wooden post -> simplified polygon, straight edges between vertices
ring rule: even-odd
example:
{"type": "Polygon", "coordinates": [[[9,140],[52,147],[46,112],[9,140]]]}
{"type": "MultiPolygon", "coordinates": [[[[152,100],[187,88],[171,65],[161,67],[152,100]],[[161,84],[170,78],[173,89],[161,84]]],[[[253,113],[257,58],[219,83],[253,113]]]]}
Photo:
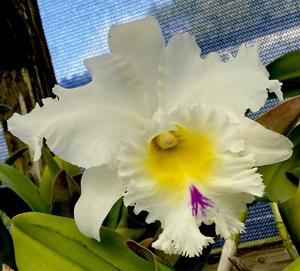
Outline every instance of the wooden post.
{"type": "MultiPolygon", "coordinates": [[[[8,149],[10,153],[20,148],[24,144],[7,132],[6,120],[11,116],[13,112],[26,113],[32,110],[36,103],[42,104],[42,98],[46,97],[53,96],[51,90],[55,83],[55,78],[43,31],[36,0],[6,0],[0,2],[0,32],[1,38],[0,61],[0,103],[6,104],[12,107],[13,111],[1,116],[1,121],[3,126],[8,149]]],[[[27,173],[28,176],[32,175],[32,169],[30,159],[28,155],[17,164],[17,168],[27,173]]]]}

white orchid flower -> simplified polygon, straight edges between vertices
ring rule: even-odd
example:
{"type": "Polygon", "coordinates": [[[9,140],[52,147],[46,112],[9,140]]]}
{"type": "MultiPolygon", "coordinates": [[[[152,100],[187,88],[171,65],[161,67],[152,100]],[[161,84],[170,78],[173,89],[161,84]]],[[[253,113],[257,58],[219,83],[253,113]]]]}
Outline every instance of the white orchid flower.
{"type": "Polygon", "coordinates": [[[86,235],[99,240],[99,228],[114,203],[123,195],[125,206],[133,206],[136,213],[144,210],[149,213],[146,220],[149,224],[159,219],[163,231],[152,246],[171,254],[182,254],[190,257],[201,254],[202,249],[214,240],[210,237],[204,236],[198,228],[201,223],[216,224],[216,233],[228,238],[232,233],[243,231],[243,225],[238,218],[239,210],[256,197],[264,194],[264,186],[256,167],[285,160],[291,156],[292,144],[286,137],[271,131],[245,117],[246,110],[258,111],[267,99],[267,90],[274,92],[282,99],[279,81],[268,79],[268,73],[259,60],[257,48],[241,46],[237,56],[224,63],[215,52],[202,59],[195,38],[186,33],[176,35],[170,39],[166,48],[158,22],[152,16],[144,19],[112,27],[109,34],[109,43],[111,54],[87,59],[85,63],[94,80],[87,85],[70,91],[55,85],[53,91],[58,98],[46,98],[42,107],[38,106],[24,117],[16,113],[8,122],[10,131],[29,145],[34,151],[34,160],[40,159],[43,137],[53,152],[62,158],[86,169],[82,178],[82,194],[75,208],[75,220],[80,231],[86,235]]]}

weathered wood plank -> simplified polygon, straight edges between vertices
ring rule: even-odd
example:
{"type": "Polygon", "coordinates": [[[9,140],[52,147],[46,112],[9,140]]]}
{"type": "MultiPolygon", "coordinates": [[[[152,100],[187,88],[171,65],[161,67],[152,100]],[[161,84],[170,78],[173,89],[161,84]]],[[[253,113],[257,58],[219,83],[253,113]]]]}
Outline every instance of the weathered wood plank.
{"type": "MultiPolygon", "coordinates": [[[[244,268],[246,267],[252,271],[280,271],[287,266],[293,261],[283,246],[281,241],[276,243],[266,244],[266,245],[248,248],[249,249],[238,250],[238,256],[242,263],[244,268]]],[[[203,270],[204,271],[216,271],[218,264],[218,259],[219,255],[215,255],[210,257],[208,261],[203,270]]],[[[237,267],[232,269],[235,271],[238,271],[237,267]]]]}

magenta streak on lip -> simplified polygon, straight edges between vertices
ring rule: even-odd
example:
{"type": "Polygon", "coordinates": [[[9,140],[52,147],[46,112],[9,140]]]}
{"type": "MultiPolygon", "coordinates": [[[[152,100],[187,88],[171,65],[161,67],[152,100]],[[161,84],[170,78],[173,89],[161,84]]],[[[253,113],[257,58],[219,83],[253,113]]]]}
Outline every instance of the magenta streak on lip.
{"type": "Polygon", "coordinates": [[[192,207],[192,212],[193,216],[197,216],[200,208],[202,216],[205,216],[206,212],[206,209],[209,207],[213,207],[213,202],[209,199],[204,196],[194,185],[191,185],[190,188],[191,203],[192,207]]]}

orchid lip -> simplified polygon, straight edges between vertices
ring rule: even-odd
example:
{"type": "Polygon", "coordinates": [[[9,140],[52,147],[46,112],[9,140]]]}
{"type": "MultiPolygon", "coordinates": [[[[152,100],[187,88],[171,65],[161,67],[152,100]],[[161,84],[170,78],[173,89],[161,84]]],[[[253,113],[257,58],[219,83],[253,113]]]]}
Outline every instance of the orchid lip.
{"type": "Polygon", "coordinates": [[[194,217],[198,215],[200,209],[202,216],[204,216],[206,215],[206,211],[208,207],[213,207],[213,203],[210,199],[206,197],[193,185],[191,185],[190,188],[191,203],[192,209],[192,214],[194,217]]]}

